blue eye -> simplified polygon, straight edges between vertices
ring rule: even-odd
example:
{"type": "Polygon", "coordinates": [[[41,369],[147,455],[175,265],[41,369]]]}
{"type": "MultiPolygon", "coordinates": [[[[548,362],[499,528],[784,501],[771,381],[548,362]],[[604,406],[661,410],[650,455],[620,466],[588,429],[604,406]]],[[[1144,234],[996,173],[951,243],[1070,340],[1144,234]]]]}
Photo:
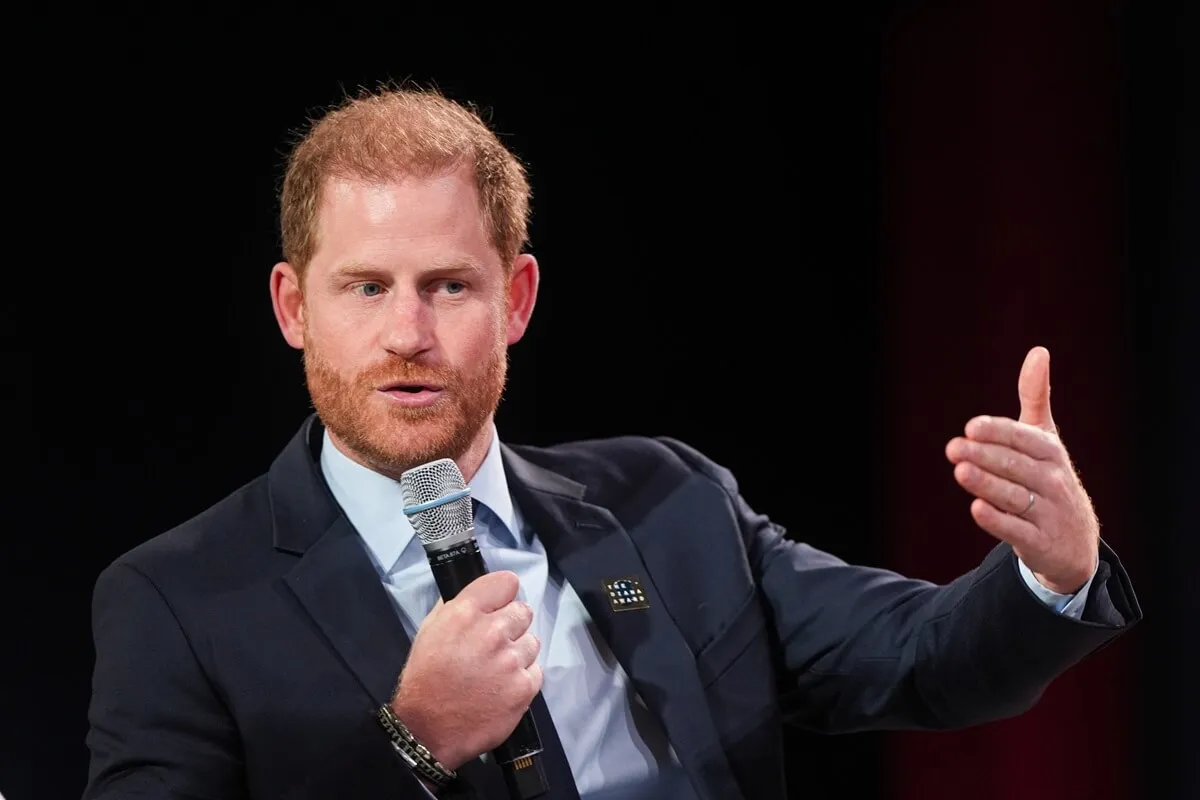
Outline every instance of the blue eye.
{"type": "Polygon", "coordinates": [[[366,297],[374,297],[379,295],[383,289],[382,285],[377,283],[364,283],[354,289],[366,297]]]}
{"type": "Polygon", "coordinates": [[[456,294],[460,293],[466,289],[465,284],[459,281],[447,281],[444,285],[449,294],[456,294]]]}

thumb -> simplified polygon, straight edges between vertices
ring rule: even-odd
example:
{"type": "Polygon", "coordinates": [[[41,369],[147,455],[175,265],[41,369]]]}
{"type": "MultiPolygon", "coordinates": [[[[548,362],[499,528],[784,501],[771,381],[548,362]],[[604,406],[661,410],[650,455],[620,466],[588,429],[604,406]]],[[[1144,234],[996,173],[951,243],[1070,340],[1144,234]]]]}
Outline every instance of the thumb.
{"type": "Polygon", "coordinates": [[[517,598],[520,588],[519,578],[514,572],[507,570],[484,573],[472,581],[461,591],[459,597],[465,597],[482,612],[489,613],[504,607],[517,598]]]}
{"type": "Polygon", "coordinates": [[[1018,391],[1020,402],[1020,414],[1019,421],[1051,431],[1055,430],[1050,407],[1050,353],[1045,347],[1038,346],[1030,350],[1026,357],[1021,370],[1018,383],[1018,391]]]}

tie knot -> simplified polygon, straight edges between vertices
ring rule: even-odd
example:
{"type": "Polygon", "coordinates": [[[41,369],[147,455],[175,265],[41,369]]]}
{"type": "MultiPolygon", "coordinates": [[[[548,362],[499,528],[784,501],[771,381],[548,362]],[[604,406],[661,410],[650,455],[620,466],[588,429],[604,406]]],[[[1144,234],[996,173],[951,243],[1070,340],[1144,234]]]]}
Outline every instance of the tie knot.
{"type": "Polygon", "coordinates": [[[518,543],[513,532],[509,530],[507,525],[485,504],[472,497],[474,522],[476,530],[476,540],[501,547],[514,548],[518,547],[518,543]]]}

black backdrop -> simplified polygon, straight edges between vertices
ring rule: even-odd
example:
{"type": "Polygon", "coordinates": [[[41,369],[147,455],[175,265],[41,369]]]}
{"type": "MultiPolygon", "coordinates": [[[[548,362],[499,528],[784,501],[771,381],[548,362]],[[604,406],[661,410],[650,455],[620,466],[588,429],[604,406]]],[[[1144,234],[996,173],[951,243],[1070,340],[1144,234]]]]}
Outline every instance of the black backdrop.
{"type": "MultiPolygon", "coordinates": [[[[38,235],[34,264],[15,268],[55,284],[7,308],[38,320],[37,357],[12,360],[28,371],[39,466],[30,496],[13,498],[27,520],[8,532],[4,582],[18,634],[6,635],[0,665],[0,790],[9,799],[76,797],[83,786],[90,667],[89,594],[97,572],[119,553],[203,509],[263,470],[309,410],[298,357],[277,334],[266,290],[269,268],[278,257],[276,191],[286,144],[307,113],[380,79],[413,79],[480,106],[530,168],[534,194],[533,248],[543,267],[543,289],[529,336],[512,353],[511,384],[497,421],[505,439],[534,443],[627,433],[676,435],[734,469],[748,498],[803,538],[848,559],[887,566],[913,563],[890,497],[900,405],[928,392],[953,413],[922,446],[922,464],[974,413],[1015,413],[1015,378],[1024,352],[1043,328],[1009,324],[1003,348],[973,354],[954,347],[956,308],[907,296],[908,314],[946,323],[913,347],[932,365],[909,377],[895,374],[897,276],[978,271],[974,263],[939,263],[908,239],[903,262],[890,257],[901,151],[896,130],[936,138],[938,122],[895,100],[924,86],[893,57],[914,28],[938,42],[969,39],[1004,4],[970,1],[954,14],[938,3],[820,5],[799,14],[602,7],[523,16],[493,11],[435,18],[382,5],[338,6],[250,25],[240,11],[166,9],[64,20],[29,91],[43,102],[17,120],[49,154],[43,179],[25,197],[38,235]]],[[[1083,21],[1062,60],[1103,52],[1108,71],[1095,78],[1110,114],[1100,182],[1124,236],[1104,239],[1122,319],[1113,326],[1134,402],[1098,419],[1123,425],[1120,448],[1091,445],[1096,473],[1114,460],[1139,465],[1115,506],[1138,511],[1137,534],[1119,539],[1153,619],[1117,646],[1120,669],[1103,662],[1091,675],[1121,678],[1107,690],[1140,710],[1129,723],[1107,723],[1103,697],[1069,705],[1084,743],[1124,756],[1113,784],[1168,797],[1197,781],[1174,742],[1198,704],[1185,679],[1196,650],[1184,651],[1183,567],[1196,549],[1182,502],[1195,484],[1195,351],[1185,345],[1200,312],[1191,275],[1198,254],[1193,186],[1181,177],[1197,146],[1184,133],[1183,21],[1162,4],[1060,3],[1057,19],[1083,21]]],[[[789,767],[798,797],[899,796],[931,778],[897,763],[898,739],[880,734],[829,739],[793,734],[789,767]]],[[[968,776],[996,754],[970,752],[943,737],[944,776],[968,776]]],[[[959,504],[940,510],[980,552],[991,544],[959,504]]],[[[977,166],[994,157],[975,137],[959,141],[960,158],[977,166]]],[[[1094,354],[1056,376],[1103,369],[1104,356],[1094,354]]],[[[1075,314],[1066,289],[1054,313],[1075,314]]],[[[1020,51],[1022,25],[1008,31],[1020,51]]]]}

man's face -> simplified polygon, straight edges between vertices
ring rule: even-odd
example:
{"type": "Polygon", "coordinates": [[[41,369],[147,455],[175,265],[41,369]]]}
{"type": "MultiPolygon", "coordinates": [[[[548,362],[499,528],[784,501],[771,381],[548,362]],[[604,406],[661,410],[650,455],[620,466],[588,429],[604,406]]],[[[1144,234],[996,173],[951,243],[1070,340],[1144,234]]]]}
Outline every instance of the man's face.
{"type": "Polygon", "coordinates": [[[377,185],[337,179],[327,185],[318,220],[318,248],[303,279],[298,321],[302,336],[307,384],[317,412],[335,440],[367,466],[394,477],[410,467],[442,457],[458,459],[488,440],[491,420],[505,386],[507,345],[521,336],[525,319],[514,334],[508,275],[486,232],[475,187],[465,170],[444,176],[377,185]]]}

